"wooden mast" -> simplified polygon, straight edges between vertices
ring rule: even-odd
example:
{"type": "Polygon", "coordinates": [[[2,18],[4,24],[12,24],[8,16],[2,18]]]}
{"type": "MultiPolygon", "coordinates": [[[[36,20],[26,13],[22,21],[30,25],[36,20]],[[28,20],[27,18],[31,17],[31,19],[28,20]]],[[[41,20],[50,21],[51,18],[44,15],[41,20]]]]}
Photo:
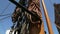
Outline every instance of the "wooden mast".
{"type": "Polygon", "coordinates": [[[52,28],[50,20],[48,14],[46,7],[44,3],[44,0],[42,0],[42,4],[44,11],[44,13],[46,20],[48,28],[49,34],[54,34],[52,28]]]}

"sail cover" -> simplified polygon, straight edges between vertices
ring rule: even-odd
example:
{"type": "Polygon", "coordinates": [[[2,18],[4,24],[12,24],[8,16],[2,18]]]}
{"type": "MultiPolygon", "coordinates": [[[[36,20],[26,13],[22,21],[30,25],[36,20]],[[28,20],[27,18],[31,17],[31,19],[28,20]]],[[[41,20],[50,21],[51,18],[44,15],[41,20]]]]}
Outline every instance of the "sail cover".
{"type": "Polygon", "coordinates": [[[60,4],[54,4],[55,14],[55,23],[60,34],[60,4]]]}

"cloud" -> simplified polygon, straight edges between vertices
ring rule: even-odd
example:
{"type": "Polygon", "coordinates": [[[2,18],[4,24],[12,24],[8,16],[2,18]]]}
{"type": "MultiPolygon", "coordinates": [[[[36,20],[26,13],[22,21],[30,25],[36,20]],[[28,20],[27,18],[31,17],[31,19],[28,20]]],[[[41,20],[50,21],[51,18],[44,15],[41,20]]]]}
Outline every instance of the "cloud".
{"type": "Polygon", "coordinates": [[[10,30],[8,30],[7,29],[6,34],[9,34],[10,30]]]}

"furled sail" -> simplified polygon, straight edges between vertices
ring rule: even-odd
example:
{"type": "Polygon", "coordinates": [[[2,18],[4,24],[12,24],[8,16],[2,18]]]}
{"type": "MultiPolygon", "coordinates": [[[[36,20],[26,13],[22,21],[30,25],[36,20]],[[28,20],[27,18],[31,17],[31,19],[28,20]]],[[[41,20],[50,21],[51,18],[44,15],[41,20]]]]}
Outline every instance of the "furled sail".
{"type": "Polygon", "coordinates": [[[57,28],[59,32],[59,34],[60,34],[60,4],[54,4],[55,14],[55,23],[57,28]]]}
{"type": "Polygon", "coordinates": [[[16,7],[14,13],[12,14],[12,18],[13,24],[11,32],[14,30],[15,32],[14,33],[16,34],[16,32],[19,34],[44,34],[45,33],[44,30],[44,25],[42,19],[42,15],[40,9],[40,3],[39,2],[41,1],[37,0],[28,0],[28,4],[27,2],[26,4],[27,0],[20,0],[19,3],[25,7],[28,8],[26,9],[32,12],[32,13],[40,17],[38,18],[37,18],[26,12],[25,11],[23,8],[19,8],[18,6],[16,7]]]}
{"type": "Polygon", "coordinates": [[[29,24],[29,34],[44,34],[44,25],[42,20],[42,14],[41,14],[41,10],[40,10],[40,0],[29,0],[28,9],[30,11],[34,13],[39,16],[39,19],[36,18],[34,16],[31,15],[30,17],[31,23],[29,24]],[[40,19],[40,20],[39,20],[40,19]]]}

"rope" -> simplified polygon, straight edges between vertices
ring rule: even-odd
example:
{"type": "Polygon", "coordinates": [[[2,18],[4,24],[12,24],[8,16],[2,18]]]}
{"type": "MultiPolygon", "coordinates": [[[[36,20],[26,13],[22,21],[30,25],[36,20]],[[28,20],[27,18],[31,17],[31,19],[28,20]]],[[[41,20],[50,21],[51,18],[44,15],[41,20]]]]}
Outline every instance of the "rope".
{"type": "Polygon", "coordinates": [[[3,14],[3,12],[7,10],[10,5],[10,2],[4,9],[1,14],[3,14]]]}
{"type": "Polygon", "coordinates": [[[1,14],[0,14],[0,16],[0,17],[5,16],[7,16],[2,18],[0,20],[1,21],[9,17],[11,17],[12,14],[11,13],[2,15],[1,15],[2,13],[3,14],[3,12],[7,10],[10,5],[10,2],[6,7],[5,9],[4,7],[4,9],[1,14]]]}
{"type": "Polygon", "coordinates": [[[0,15],[0,17],[3,16],[13,15],[11,13],[9,14],[0,15]]]}
{"type": "Polygon", "coordinates": [[[11,14],[10,16],[6,16],[6,17],[0,19],[0,21],[1,21],[9,17],[11,17],[11,14]]]}
{"type": "Polygon", "coordinates": [[[60,30],[60,25],[59,27],[56,23],[56,25],[60,30]]]}

